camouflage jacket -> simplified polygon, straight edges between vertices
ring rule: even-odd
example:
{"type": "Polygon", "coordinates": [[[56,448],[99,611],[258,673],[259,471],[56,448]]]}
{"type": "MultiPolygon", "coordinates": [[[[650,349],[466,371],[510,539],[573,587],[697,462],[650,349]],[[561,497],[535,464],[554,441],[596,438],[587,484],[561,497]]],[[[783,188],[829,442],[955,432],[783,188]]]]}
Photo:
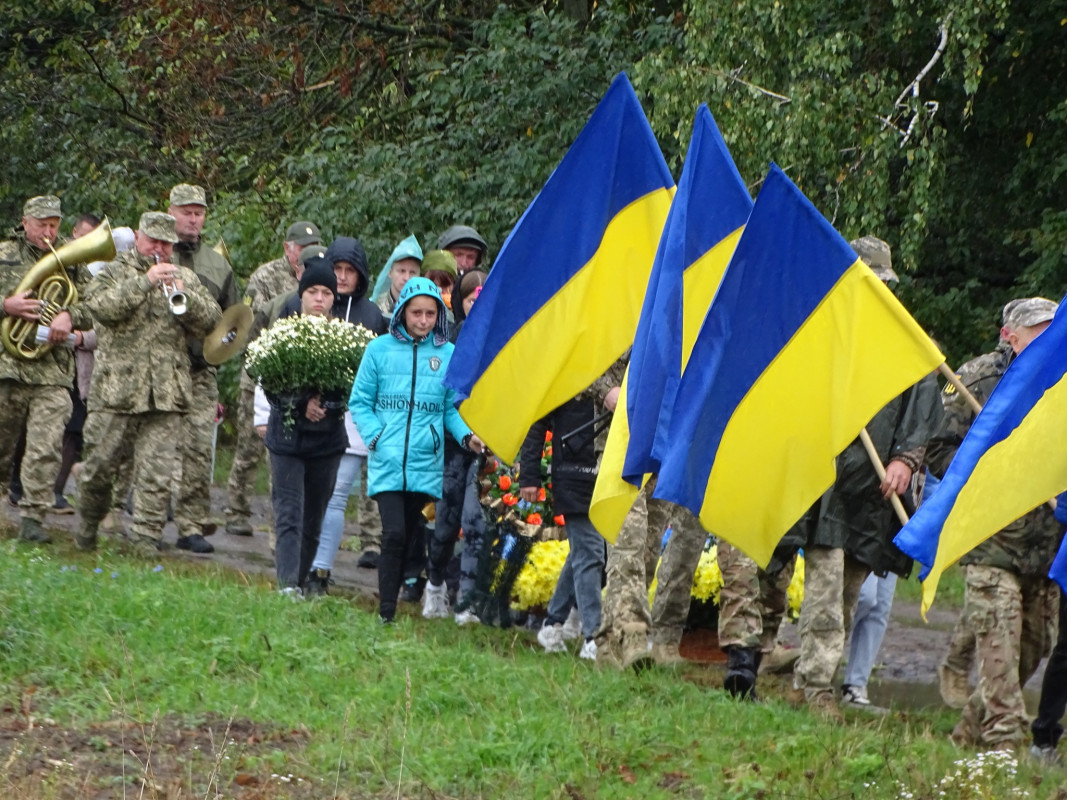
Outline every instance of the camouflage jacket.
{"type": "Polygon", "coordinates": [[[246,287],[245,296],[249,299],[253,313],[256,314],[276,297],[295,291],[298,287],[298,280],[293,269],[285,255],[279,258],[260,265],[252,274],[246,287]]]}
{"type": "MultiPolygon", "coordinates": [[[[1042,505],[999,531],[960,559],[961,564],[978,564],[997,567],[1023,575],[1045,575],[1057,551],[1062,527],[1055,520],[1049,506],[1042,505]]],[[[975,418],[975,414],[959,392],[950,383],[941,394],[945,414],[941,426],[931,442],[927,455],[927,465],[938,478],[943,475],[975,418]]],[[[1003,341],[995,350],[965,363],[958,371],[961,382],[983,406],[1014,358],[1012,348],[1003,341]]],[[[1014,476],[1005,476],[1004,491],[1010,491],[1014,476]]]]}
{"type": "MultiPolygon", "coordinates": [[[[224,257],[211,248],[203,246],[202,241],[192,244],[181,242],[174,245],[172,262],[193,271],[203,286],[215,300],[222,310],[238,303],[240,298],[235,277],[229,264],[224,257]]],[[[199,336],[190,336],[188,341],[189,357],[192,371],[198,372],[211,367],[203,358],[203,337],[210,332],[210,328],[199,336]]]]}
{"type": "MultiPolygon", "coordinates": [[[[14,380],[28,385],[53,385],[73,388],[75,372],[73,349],[65,346],[53,347],[40,358],[33,360],[17,359],[0,346],[0,379],[14,380]]],[[[20,228],[14,231],[10,239],[0,244],[0,299],[13,295],[25,275],[46,253],[28,242],[20,228]]],[[[66,267],[66,272],[81,298],[93,277],[84,264],[66,267]]],[[[86,330],[92,328],[92,319],[80,302],[75,302],[68,308],[75,330],[86,330]]],[[[5,316],[0,305],[0,320],[5,316]]]]}
{"type": "Polygon", "coordinates": [[[173,315],[168,299],[159,287],[150,283],[145,274],[152,263],[131,249],[103,268],[90,288],[84,301],[96,321],[98,345],[88,404],[90,411],[101,410],[128,414],[155,411],[184,412],[192,402],[190,371],[186,337],[202,338],[219,322],[222,310],[191,270],[181,268],[179,277],[187,297],[187,312],[182,315],[173,315]]]}
{"type": "MultiPolygon", "coordinates": [[[[796,548],[813,546],[839,548],[880,575],[892,572],[906,576],[911,571],[911,561],[891,542],[901,525],[889,502],[882,497],[879,478],[862,444],[857,437],[836,459],[837,476],[833,485],[786,535],[775,554],[775,562],[796,552],[796,548]]],[[[884,465],[898,459],[915,473],[921,467],[927,443],[938,428],[942,414],[936,379],[929,375],[881,408],[866,428],[884,465]]],[[[915,509],[910,490],[901,498],[910,514],[915,509]]],[[[773,561],[768,572],[774,572],[777,565],[773,561]]]]}

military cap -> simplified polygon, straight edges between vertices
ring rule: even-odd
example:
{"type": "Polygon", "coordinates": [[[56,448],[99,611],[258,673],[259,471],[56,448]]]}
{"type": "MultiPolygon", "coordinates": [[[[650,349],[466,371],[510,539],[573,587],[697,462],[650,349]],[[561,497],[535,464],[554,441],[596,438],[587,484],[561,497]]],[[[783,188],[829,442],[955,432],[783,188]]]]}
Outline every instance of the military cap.
{"type": "Polygon", "coordinates": [[[313,245],[317,245],[321,243],[321,235],[319,229],[312,222],[306,221],[299,221],[290,225],[286,233],[285,241],[294,243],[302,246],[313,245]]]}
{"type": "Polygon", "coordinates": [[[1002,325],[1007,326],[1009,325],[1013,311],[1018,305],[1026,300],[1026,298],[1018,298],[1012,300],[1005,304],[1002,310],[1002,325]]]}
{"type": "Polygon", "coordinates": [[[1010,313],[1008,325],[1013,329],[1033,326],[1052,320],[1059,306],[1051,300],[1039,297],[1024,299],[1017,303],[1010,313]]]}
{"type": "Polygon", "coordinates": [[[174,217],[168,214],[160,212],[146,212],[141,215],[139,226],[139,231],[143,234],[159,241],[174,243],[179,242],[176,230],[176,221],[174,217]]]}
{"type": "Polygon", "coordinates": [[[318,244],[314,244],[305,247],[301,252],[298,258],[298,264],[306,267],[309,260],[320,258],[325,261],[324,257],[327,249],[318,244]]]}
{"type": "Polygon", "coordinates": [[[45,195],[31,198],[25,202],[22,216],[37,219],[44,219],[61,217],[61,203],[60,198],[54,195],[45,195]]]}
{"type": "Polygon", "coordinates": [[[899,282],[899,277],[892,268],[890,247],[886,242],[873,236],[865,236],[849,243],[859,257],[874,273],[882,282],[899,282]]]}
{"type": "Polygon", "coordinates": [[[447,250],[433,250],[425,254],[422,263],[422,274],[424,275],[434,270],[444,271],[453,276],[454,278],[458,276],[457,262],[455,256],[447,250]]]}
{"type": "Polygon", "coordinates": [[[201,186],[186,184],[178,184],[171,189],[170,196],[170,205],[174,206],[195,205],[207,206],[205,190],[201,186]]]}

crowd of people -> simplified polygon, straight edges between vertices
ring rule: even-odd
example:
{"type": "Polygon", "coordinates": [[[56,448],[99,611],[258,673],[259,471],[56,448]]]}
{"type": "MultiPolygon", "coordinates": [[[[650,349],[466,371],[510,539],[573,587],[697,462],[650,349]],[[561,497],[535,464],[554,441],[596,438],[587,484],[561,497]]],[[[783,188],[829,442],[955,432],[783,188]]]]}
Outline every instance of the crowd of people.
{"type": "MultiPolygon", "coordinates": [[[[350,495],[359,496],[362,567],[378,570],[380,619],[392,622],[401,597],[422,602],[422,616],[477,624],[478,616],[466,605],[485,546],[486,522],[478,491],[484,446],[462,419],[443,380],[460,330],[487,276],[488,245],[473,227],[453,225],[427,253],[414,235],[399,241],[373,282],[360,240],[340,235],[326,245],[316,224],[299,220],[286,229],[281,256],[255,269],[243,294],[253,313],[252,338],[287,316],[329,317],[374,333],[349,392],[335,396],[310,385],[294,405],[265,395],[242,370],[234,462],[228,481],[225,532],[250,537],[252,484],[264,452],[269,454],[277,589],[296,598],[327,593],[350,495]],[[449,591],[447,577],[462,530],[458,589],[449,591]]],[[[119,254],[105,263],[56,265],[77,293],[74,301],[47,304],[24,279],[55,247],[62,253],[60,198],[48,194],[27,200],[20,223],[0,248],[1,319],[30,322],[39,351],[31,358],[0,352],[0,478],[9,479],[20,514],[19,539],[47,544],[46,513],[73,513],[62,488],[79,462],[77,546],[93,550],[106,519],[129,504],[131,519],[124,536],[135,550],[163,550],[168,508],[178,529],[177,547],[199,554],[213,551],[210,488],[219,397],[216,370],[204,357],[203,342],[228,308],[243,301],[227,258],[201,241],[208,205],[204,188],[181,183],[171,190],[168,210],[144,212],[135,231],[114,235],[119,254]]],[[[835,484],[787,533],[764,568],[726,541],[717,546],[723,581],[718,619],[719,641],[728,657],[723,689],[739,699],[755,699],[760,672],[794,662],[795,697],[821,716],[841,719],[840,705],[869,708],[868,681],[887,626],[896,576],[909,576],[913,564],[891,542],[901,523],[891,499],[910,512],[935,488],[983,403],[1016,355],[1050,324],[1057,304],[1042,298],[1022,298],[1005,306],[997,350],[965,363],[943,391],[931,374],[887,404],[867,426],[870,448],[857,439],[838,456],[835,484]],[[777,634],[787,606],[786,592],[799,551],[805,557],[805,590],[796,655],[785,658],[777,634]],[[833,684],[849,638],[848,670],[839,691],[833,684]]],[[[547,653],[568,651],[573,638],[580,657],[617,670],[678,663],[694,574],[708,534],[690,511],[653,497],[655,476],[643,489],[613,547],[591,524],[588,512],[607,427],[597,424],[617,406],[627,355],[595,382],[531,427],[520,456],[519,494],[531,503],[538,498],[545,433],[554,432],[553,513],[563,515],[570,548],[537,640],[547,653]],[[658,586],[650,607],[648,589],[654,575],[658,586]]],[[[964,712],[952,735],[959,744],[987,747],[1016,746],[1029,735],[1022,686],[1052,649],[1039,715],[1032,725],[1034,755],[1055,761],[1067,689],[1061,680],[1067,655],[1062,617],[1067,604],[1047,576],[1067,515],[1041,506],[964,556],[965,604],[940,673],[943,698],[964,712]]],[[[897,281],[887,243],[869,235],[851,243],[861,259],[890,287],[897,281]]],[[[88,215],[77,219],[71,239],[93,230],[99,221],[88,215]]]]}

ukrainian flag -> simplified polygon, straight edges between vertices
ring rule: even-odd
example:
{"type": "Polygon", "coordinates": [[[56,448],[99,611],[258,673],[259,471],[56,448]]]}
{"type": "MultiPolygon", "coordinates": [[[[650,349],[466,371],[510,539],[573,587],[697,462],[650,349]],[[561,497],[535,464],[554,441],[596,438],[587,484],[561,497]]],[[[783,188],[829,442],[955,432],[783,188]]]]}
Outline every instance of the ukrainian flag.
{"type": "MultiPolygon", "coordinates": [[[[1051,325],[1016,357],[967,433],[936,492],[897,535],[894,542],[904,552],[925,566],[919,575],[923,583],[922,611],[924,615],[933,601],[941,575],[952,563],[1006,526],[1067,488],[1067,352],[1067,321],[1062,303],[1051,325]]],[[[1060,581],[1067,560],[1062,551],[1051,576],[1060,581]]]]}
{"type": "Polygon", "coordinates": [[[884,404],[937,367],[944,357],[909,314],[779,168],[772,165],[694,346],[689,367],[682,375],[654,496],[686,506],[698,514],[705,528],[740,548],[761,565],[766,565],[781,537],[835,481],[834,460],[884,404]]]}
{"type": "Polygon", "coordinates": [[[628,372],[610,429],[590,509],[590,519],[607,540],[614,541],[648,474],[659,470],[653,442],[662,445],[682,370],[688,359],[701,324],[752,207],[752,201],[708,108],[701,104],[696,115],[684,167],[657,252],[636,333],[628,372]]]}
{"type": "Polygon", "coordinates": [[[459,409],[465,421],[505,462],[513,462],[531,425],[590,385],[631,346],[654,256],[673,193],[673,179],[628,78],[619,75],[566,155],[509,235],[460,335],[444,382],[461,398],[459,409]]]}

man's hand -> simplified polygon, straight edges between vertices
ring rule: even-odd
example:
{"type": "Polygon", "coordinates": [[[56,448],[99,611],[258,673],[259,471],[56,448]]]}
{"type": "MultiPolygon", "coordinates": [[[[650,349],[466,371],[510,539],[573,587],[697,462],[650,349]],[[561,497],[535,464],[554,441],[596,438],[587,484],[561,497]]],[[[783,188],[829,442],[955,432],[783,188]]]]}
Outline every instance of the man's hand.
{"type": "Polygon", "coordinates": [[[66,343],[73,329],[73,324],[69,312],[64,310],[55,316],[49,326],[50,330],[48,341],[54,345],[60,345],[66,343]]]}
{"type": "Polygon", "coordinates": [[[181,280],[175,280],[178,273],[179,267],[168,262],[161,262],[151,266],[147,271],[146,276],[150,282],[156,285],[173,284],[179,291],[183,288],[181,280]]]}
{"type": "Polygon", "coordinates": [[[326,411],[317,395],[309,399],[305,413],[306,418],[313,422],[321,421],[326,415],[326,411]]]}
{"type": "Polygon", "coordinates": [[[3,299],[3,310],[8,316],[15,317],[30,321],[35,321],[39,320],[42,307],[42,301],[32,296],[30,291],[25,291],[3,299]]]}
{"type": "Polygon", "coordinates": [[[619,397],[621,392],[621,387],[614,387],[605,395],[603,403],[607,410],[614,412],[617,406],[619,397]]]}
{"type": "Polygon", "coordinates": [[[522,487],[519,492],[520,498],[528,502],[532,503],[537,501],[539,491],[538,487],[522,487]]]}
{"type": "Polygon", "coordinates": [[[886,466],[886,476],[880,486],[884,498],[889,499],[893,494],[902,495],[908,488],[911,482],[912,472],[910,468],[899,460],[893,460],[886,466]]]}

